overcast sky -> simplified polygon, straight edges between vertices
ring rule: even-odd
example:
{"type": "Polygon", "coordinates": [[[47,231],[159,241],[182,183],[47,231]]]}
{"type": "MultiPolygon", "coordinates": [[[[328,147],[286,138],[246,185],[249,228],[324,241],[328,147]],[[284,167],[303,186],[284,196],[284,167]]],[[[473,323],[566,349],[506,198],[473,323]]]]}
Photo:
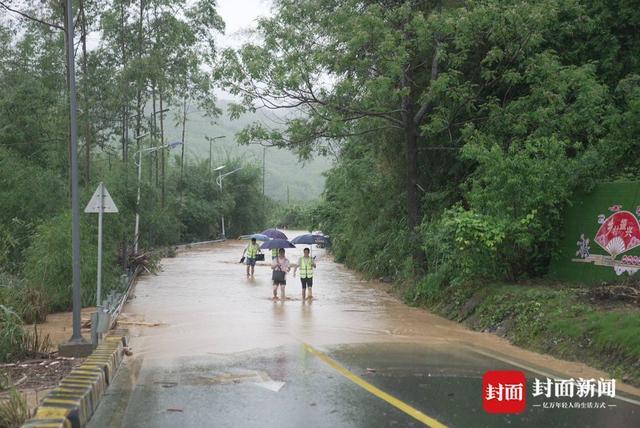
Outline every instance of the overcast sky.
{"type": "Polygon", "coordinates": [[[254,28],[258,17],[270,15],[271,4],[271,0],[217,0],[218,12],[225,22],[226,26],[225,34],[221,41],[221,45],[225,47],[232,46],[236,47],[246,38],[245,31],[254,28]]]}
{"type": "MultiPolygon", "coordinates": [[[[261,16],[269,16],[272,3],[272,0],[217,0],[217,8],[218,12],[222,17],[226,25],[226,29],[224,37],[220,41],[222,46],[237,46],[241,40],[243,31],[248,29],[255,28],[256,19],[261,16]]],[[[7,2],[16,8],[24,8],[31,0],[16,0],[7,2]]],[[[16,15],[0,8],[0,19],[17,19],[16,15]]],[[[88,36],[95,45],[99,39],[99,34],[93,34],[88,36]]],[[[188,4],[193,1],[187,1],[188,4]]]]}
{"type": "MultiPolygon", "coordinates": [[[[217,8],[218,12],[225,22],[225,34],[218,39],[219,48],[232,47],[238,48],[244,42],[248,40],[248,32],[256,27],[256,22],[259,17],[268,16],[270,13],[272,2],[271,0],[217,0],[217,8]]],[[[225,91],[218,88],[215,92],[218,98],[230,100],[236,98],[225,91]]]]}
{"type": "MultiPolygon", "coordinates": [[[[257,18],[265,16],[269,16],[271,12],[272,0],[217,0],[217,8],[218,12],[223,19],[226,25],[225,34],[218,38],[218,48],[233,47],[240,47],[241,44],[249,39],[249,34],[250,30],[255,29],[257,18]]],[[[100,34],[96,32],[88,35],[88,46],[90,50],[94,48],[98,45],[100,38],[100,34]]],[[[0,21],[6,19],[21,20],[16,15],[0,8],[0,21]]],[[[14,0],[11,5],[18,8],[34,0],[14,0]]],[[[217,95],[222,98],[232,98],[230,94],[218,89],[217,95]]],[[[187,4],[193,2],[188,0],[187,4]]]]}

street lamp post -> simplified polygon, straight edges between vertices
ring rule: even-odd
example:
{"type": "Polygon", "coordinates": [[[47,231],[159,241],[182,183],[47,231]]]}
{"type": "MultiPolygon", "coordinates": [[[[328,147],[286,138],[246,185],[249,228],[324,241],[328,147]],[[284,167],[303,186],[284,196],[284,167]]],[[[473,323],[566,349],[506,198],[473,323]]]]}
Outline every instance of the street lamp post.
{"type": "Polygon", "coordinates": [[[147,132],[141,135],[136,136],[135,138],[137,146],[139,146],[140,142],[141,139],[151,134],[148,132],[147,132]]]}
{"type": "MultiPolygon", "coordinates": [[[[219,172],[219,176],[217,177],[216,181],[220,188],[221,197],[222,197],[223,187],[222,182],[223,178],[241,170],[244,167],[240,166],[242,167],[237,168],[234,170],[227,173],[223,174],[219,172]]],[[[225,229],[224,214],[221,214],[221,227],[222,239],[226,239],[225,229]]],[[[214,171],[220,171],[226,166],[224,165],[217,167],[214,171]]]]}
{"type": "MultiPolygon", "coordinates": [[[[78,163],[77,122],[77,111],[76,88],[73,51],[74,47],[74,34],[72,0],[66,0],[65,28],[66,34],[66,53],[70,110],[70,128],[71,180],[72,244],[72,336],[67,344],[66,348],[69,352],[69,356],[79,356],[86,351],[87,343],[81,333],[81,287],[80,264],[80,221],[78,163]]],[[[60,347],[61,355],[65,355],[65,345],[60,347]]]]}
{"type": "MultiPolygon", "coordinates": [[[[212,142],[217,139],[225,138],[224,134],[219,136],[208,138],[210,137],[206,137],[206,138],[209,142],[209,168],[210,174],[212,171],[212,142]]],[[[218,170],[217,168],[216,171],[218,170]]]]}
{"type": "Polygon", "coordinates": [[[141,169],[142,163],[142,153],[151,153],[160,150],[167,149],[165,148],[171,149],[183,144],[180,140],[166,145],[155,147],[148,148],[139,150],[136,154],[137,159],[136,163],[137,167],[137,172],[138,182],[136,204],[135,233],[134,231],[134,254],[138,254],[139,234],[139,221],[141,190],[141,177],[142,173],[141,169]]]}

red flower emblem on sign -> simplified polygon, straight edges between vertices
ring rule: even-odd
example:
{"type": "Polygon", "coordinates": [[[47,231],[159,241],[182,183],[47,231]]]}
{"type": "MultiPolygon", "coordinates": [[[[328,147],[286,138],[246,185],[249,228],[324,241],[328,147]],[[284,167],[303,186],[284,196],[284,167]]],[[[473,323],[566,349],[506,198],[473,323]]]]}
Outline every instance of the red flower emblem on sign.
{"type": "Polygon", "coordinates": [[[640,224],[635,216],[630,211],[618,211],[606,219],[599,229],[594,240],[614,258],[618,255],[634,248],[640,245],[640,224]]]}

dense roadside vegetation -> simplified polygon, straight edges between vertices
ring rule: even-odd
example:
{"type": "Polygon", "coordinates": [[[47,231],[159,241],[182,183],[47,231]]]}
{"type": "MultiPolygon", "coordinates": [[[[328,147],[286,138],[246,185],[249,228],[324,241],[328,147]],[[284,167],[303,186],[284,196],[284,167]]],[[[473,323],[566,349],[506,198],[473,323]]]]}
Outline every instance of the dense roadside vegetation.
{"type": "MultiPolygon", "coordinates": [[[[86,204],[100,181],[105,183],[120,212],[105,215],[104,226],[103,294],[122,286],[121,276],[148,259],[150,250],[173,244],[218,238],[221,234],[220,217],[225,215],[227,237],[262,228],[264,221],[260,169],[242,159],[214,153],[212,159],[186,159],[180,145],[172,150],[160,148],[170,142],[166,134],[168,123],[183,129],[180,140],[190,142],[184,130],[192,110],[213,119],[219,114],[210,77],[201,71],[212,62],[215,51],[214,36],[225,28],[211,1],[116,1],[86,1],[77,4],[76,56],[78,87],[82,209],[86,204]],[[140,255],[133,254],[137,185],[137,152],[143,149],[140,212],[140,255]],[[225,163],[224,173],[243,167],[224,179],[224,191],[215,183],[219,173],[211,169],[225,163]],[[100,34],[97,45],[87,49],[87,36],[100,34]]],[[[34,19],[27,19],[0,6],[0,210],[0,362],[28,355],[30,339],[22,323],[42,322],[50,311],[67,311],[71,305],[71,276],[68,105],[65,74],[65,40],[61,28],[64,14],[61,2],[47,2],[34,6],[25,3],[12,6],[34,19]]],[[[97,241],[97,215],[82,214],[81,236],[82,270],[82,304],[87,307],[95,304],[97,241]]]]}
{"type": "Polygon", "coordinates": [[[304,202],[282,203],[275,202],[267,210],[267,224],[275,227],[298,230],[311,231],[313,225],[319,223],[315,220],[319,214],[318,210],[319,206],[317,202],[303,201],[304,202]]]}
{"type": "Polygon", "coordinates": [[[239,134],[242,143],[268,140],[297,152],[303,159],[317,153],[338,153],[338,164],[328,173],[324,197],[313,225],[332,235],[335,258],[373,278],[390,277],[403,287],[405,298],[413,304],[426,304],[446,315],[460,319],[478,316],[471,325],[483,329],[509,322],[511,338],[519,344],[582,359],[615,371],[621,363],[632,382],[640,383],[637,364],[640,359],[638,307],[620,308],[610,313],[588,302],[571,285],[543,286],[534,281],[545,276],[561,234],[563,213],[573,194],[588,191],[597,181],[621,178],[637,180],[638,140],[640,105],[640,11],[627,2],[583,0],[373,1],[353,0],[278,1],[274,16],[260,21],[261,42],[225,52],[217,75],[244,100],[244,109],[261,102],[272,109],[302,108],[306,115],[291,118],[283,130],[273,130],[256,123],[239,134]],[[481,302],[462,317],[448,304],[454,299],[462,308],[475,294],[481,302]],[[546,346],[537,342],[545,337],[560,337],[565,346],[546,346]],[[549,313],[542,310],[550,302],[549,313]]]}

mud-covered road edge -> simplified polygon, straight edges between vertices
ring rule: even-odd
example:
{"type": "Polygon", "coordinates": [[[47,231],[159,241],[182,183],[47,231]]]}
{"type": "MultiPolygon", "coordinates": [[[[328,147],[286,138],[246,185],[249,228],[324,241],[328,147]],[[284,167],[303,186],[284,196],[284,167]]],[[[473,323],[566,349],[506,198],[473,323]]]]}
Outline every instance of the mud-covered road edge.
{"type": "Polygon", "coordinates": [[[534,282],[525,284],[494,284],[451,287],[433,294],[430,299],[418,302],[407,300],[407,286],[394,286],[394,292],[404,297],[408,304],[424,308],[436,314],[461,323],[474,330],[496,334],[507,339],[513,344],[522,348],[570,361],[577,361],[605,371],[614,377],[636,387],[640,387],[640,309],[635,305],[617,301],[599,301],[593,297],[593,290],[571,284],[534,282]]]}

